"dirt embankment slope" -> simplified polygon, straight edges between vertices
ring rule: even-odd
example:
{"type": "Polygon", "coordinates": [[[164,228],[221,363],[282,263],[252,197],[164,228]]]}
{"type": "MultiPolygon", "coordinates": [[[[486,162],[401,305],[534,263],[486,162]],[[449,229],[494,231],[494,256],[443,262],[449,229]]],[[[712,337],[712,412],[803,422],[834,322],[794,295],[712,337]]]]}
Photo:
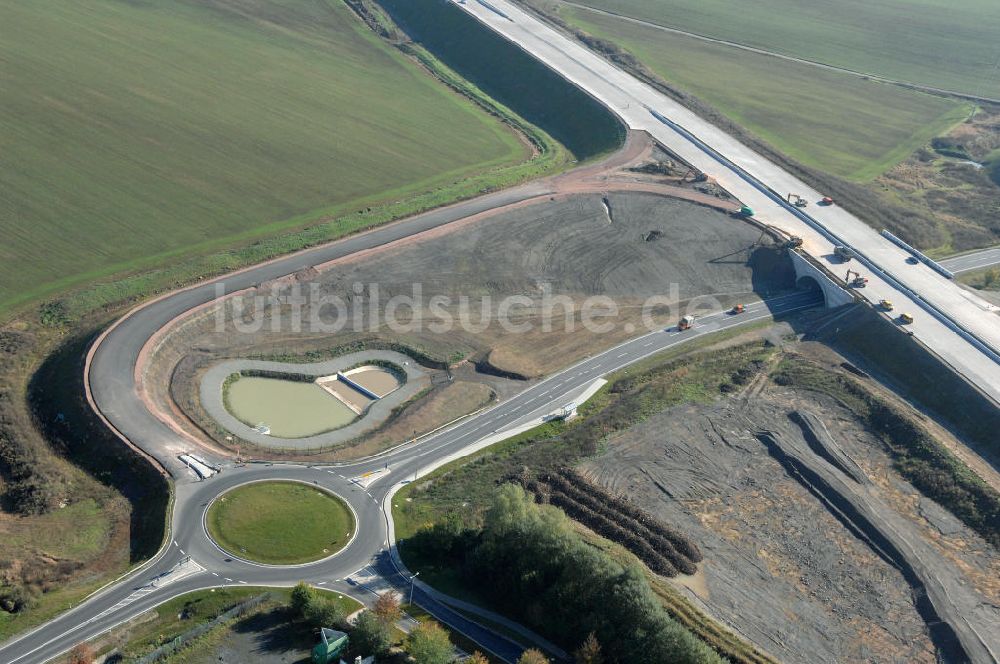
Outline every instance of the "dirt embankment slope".
{"type": "Polygon", "coordinates": [[[841,404],[825,395],[765,383],[746,395],[707,406],[684,405],[661,413],[609,442],[609,453],[585,464],[586,472],[606,486],[629,495],[646,508],[687,532],[700,546],[706,558],[697,577],[684,581],[685,593],[713,615],[784,662],[892,661],[932,662],[955,651],[955,643],[927,609],[929,597],[942,618],[960,626],[967,620],[987,641],[998,620],[1000,554],[948,512],[922,496],[895,472],[879,441],[841,404]],[[880,526],[866,533],[844,513],[853,503],[880,526]],[[824,453],[817,436],[789,417],[798,411],[826,436],[827,449],[824,453]],[[804,478],[806,465],[830,478],[826,494],[804,478]],[[903,549],[908,568],[887,555],[884,535],[903,549]],[[768,430],[780,444],[774,454],[757,434],[768,430]],[[778,459],[782,452],[798,461],[782,464],[778,459]],[[928,583],[936,589],[929,596],[924,590],[928,583]]]}

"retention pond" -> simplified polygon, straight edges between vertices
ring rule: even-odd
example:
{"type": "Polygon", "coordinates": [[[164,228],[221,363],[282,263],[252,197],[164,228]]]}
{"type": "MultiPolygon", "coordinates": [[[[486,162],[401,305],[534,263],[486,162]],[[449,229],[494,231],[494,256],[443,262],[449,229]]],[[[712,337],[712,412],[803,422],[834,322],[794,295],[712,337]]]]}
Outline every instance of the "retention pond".
{"type": "Polygon", "coordinates": [[[266,428],[270,435],[280,438],[301,438],[349,425],[358,415],[343,402],[315,383],[284,379],[249,376],[243,376],[229,384],[226,396],[227,407],[234,416],[249,426],[266,428]]]}

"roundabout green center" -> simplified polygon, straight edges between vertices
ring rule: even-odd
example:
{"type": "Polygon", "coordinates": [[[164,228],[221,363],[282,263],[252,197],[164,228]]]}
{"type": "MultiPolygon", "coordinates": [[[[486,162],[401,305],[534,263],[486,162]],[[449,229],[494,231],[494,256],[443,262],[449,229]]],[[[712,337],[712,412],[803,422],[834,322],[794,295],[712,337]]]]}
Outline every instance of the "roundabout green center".
{"type": "Polygon", "coordinates": [[[234,556],[260,563],[276,565],[300,564],[322,559],[342,549],[352,537],[356,526],[352,512],[343,500],[312,485],[289,481],[263,481],[236,487],[219,496],[209,507],[206,519],[208,533],[218,546],[234,556]]]}

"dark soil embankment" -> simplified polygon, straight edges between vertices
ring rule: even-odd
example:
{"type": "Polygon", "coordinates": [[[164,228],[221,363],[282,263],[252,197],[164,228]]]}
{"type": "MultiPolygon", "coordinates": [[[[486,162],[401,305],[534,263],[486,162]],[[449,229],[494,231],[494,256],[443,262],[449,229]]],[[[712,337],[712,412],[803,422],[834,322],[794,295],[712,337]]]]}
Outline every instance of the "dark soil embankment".
{"type": "Polygon", "coordinates": [[[165,536],[167,512],[171,493],[166,478],[150,461],[142,457],[109,430],[93,411],[85,396],[83,364],[92,337],[86,335],[70,339],[44,361],[30,381],[28,396],[40,430],[53,447],[101,482],[112,487],[132,503],[130,531],[130,562],[134,563],[152,556],[160,547],[165,536]]]}
{"type": "Polygon", "coordinates": [[[1000,412],[989,399],[946,366],[935,356],[879,314],[867,308],[859,307],[832,325],[821,329],[814,339],[826,343],[892,387],[894,391],[919,404],[921,408],[951,429],[981,455],[995,466],[1000,467],[1000,412]]]}
{"type": "Polygon", "coordinates": [[[929,565],[915,554],[912,542],[905,541],[905,536],[887,525],[893,520],[885,518],[890,509],[879,501],[869,497],[867,501],[847,482],[818,461],[817,457],[783,436],[770,431],[758,432],[757,437],[786,471],[829,508],[830,512],[849,530],[866,543],[887,562],[897,568],[914,590],[915,606],[927,625],[940,659],[947,662],[978,661],[989,663],[989,659],[974,656],[982,649],[974,633],[964,623],[958,607],[952,604],[947,593],[929,565]],[[965,638],[959,637],[959,628],[965,638]]]}
{"type": "Polygon", "coordinates": [[[612,495],[570,468],[562,468],[557,471],[544,473],[537,480],[514,478],[541,501],[561,508],[573,519],[583,524],[598,534],[625,547],[655,572],[664,576],[673,577],[680,573],[691,575],[697,572],[696,564],[704,558],[697,546],[681,533],[658,520],[623,498],[612,495]]]}
{"type": "Polygon", "coordinates": [[[891,458],[864,421],[826,394],[757,381],[742,395],[706,406],[686,404],[662,411],[607,441],[608,452],[583,464],[585,473],[613,492],[621,492],[698,542],[704,557],[696,579],[680,579],[691,599],[784,662],[894,661],[923,662],[962,660],[948,655],[954,641],[936,618],[968,617],[981,632],[991,619],[989,612],[973,617],[996,596],[980,576],[994,574],[997,551],[950,515],[942,514],[948,535],[945,543],[940,531],[913,510],[914,501],[930,503],[894,472],[891,458]],[[840,493],[835,496],[816,478],[805,480],[806,470],[771,455],[756,434],[765,429],[795,446],[799,456],[839,479],[827,481],[840,493]],[[824,426],[797,426],[789,416],[796,411],[824,426]],[[859,478],[844,473],[827,461],[864,472],[859,478]],[[845,505],[839,494],[851,494],[858,506],[845,505]]]}

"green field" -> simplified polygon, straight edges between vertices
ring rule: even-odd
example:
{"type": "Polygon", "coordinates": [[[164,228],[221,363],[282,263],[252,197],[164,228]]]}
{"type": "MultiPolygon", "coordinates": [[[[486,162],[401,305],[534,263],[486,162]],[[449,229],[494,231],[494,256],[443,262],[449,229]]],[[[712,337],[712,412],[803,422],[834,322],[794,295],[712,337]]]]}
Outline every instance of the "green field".
{"type": "Polygon", "coordinates": [[[158,2],[99,0],[83,3],[41,0],[0,3],[0,295],[0,310],[114,273],[137,270],[304,225],[321,214],[343,213],[450,185],[464,176],[526,159],[529,150],[507,127],[437,81],[371,32],[340,0],[165,0],[158,2]]]}
{"type": "Polygon", "coordinates": [[[304,563],[332,555],[345,546],[356,528],[354,517],[345,503],[338,498],[303,483],[283,481],[269,481],[243,485],[224,494],[210,505],[206,518],[206,525],[211,536],[219,546],[239,557],[267,564],[283,565],[304,563]]]}
{"type": "Polygon", "coordinates": [[[745,1],[737,0],[573,0],[581,4],[698,34],[892,79],[1000,99],[1000,73],[995,69],[1000,53],[1000,4],[993,0],[773,0],[745,1]]]}
{"type": "Polygon", "coordinates": [[[869,181],[902,160],[930,139],[969,116],[970,106],[894,86],[715,44],[582,9],[563,8],[560,15],[587,32],[622,46],[667,82],[692,93],[790,157],[824,172],[857,181],[869,181]]]}

